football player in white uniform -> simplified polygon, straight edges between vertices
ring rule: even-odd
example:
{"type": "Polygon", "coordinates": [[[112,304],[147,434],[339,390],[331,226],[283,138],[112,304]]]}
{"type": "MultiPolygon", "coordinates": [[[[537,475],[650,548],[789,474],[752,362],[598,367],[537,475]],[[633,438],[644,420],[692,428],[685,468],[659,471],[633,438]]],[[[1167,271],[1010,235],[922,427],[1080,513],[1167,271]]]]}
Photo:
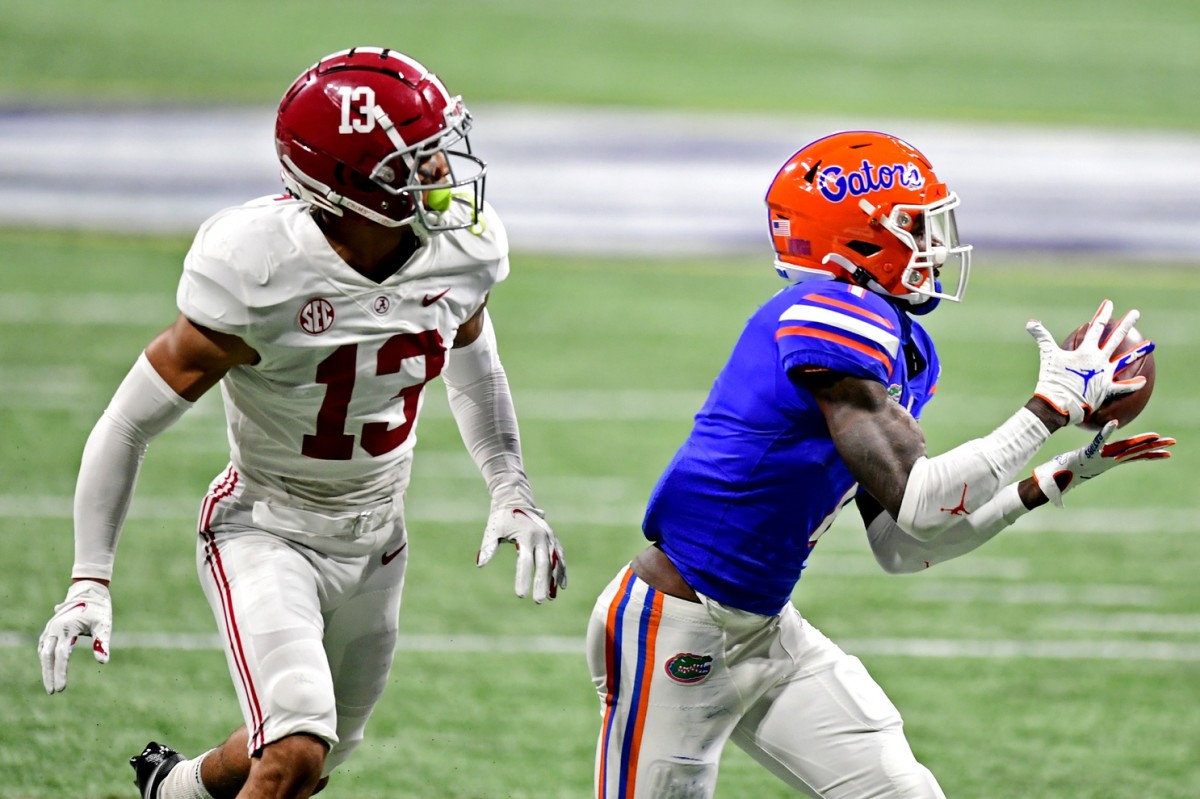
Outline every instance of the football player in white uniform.
{"type": "Polygon", "coordinates": [[[486,565],[502,541],[517,546],[516,593],[542,603],[567,584],[563,550],[539,509],[523,469],[517,421],[488,313],[487,295],[509,272],[505,228],[484,198],[485,162],[470,151],[470,113],[423,65],[391,49],[357,48],[327,56],[302,74],[286,92],[277,114],[276,145],[287,193],[221,211],[202,225],[185,260],[175,323],[148,343],[86,442],[75,497],[75,558],[70,589],[38,642],[45,688],[50,694],[66,688],[68,657],[77,637],[90,635],[97,660],[108,661],[111,626],[110,580],[118,538],[146,446],[210,388],[221,385],[232,460],[210,485],[198,519],[197,568],[220,632],[246,725],[218,747],[192,760],[154,741],[130,761],[143,797],[307,797],[321,788],[361,741],[368,717],[383,691],[392,661],[407,555],[404,503],[424,385],[441,375],[461,434],[491,493],[491,510],[476,563],[486,565]]]}

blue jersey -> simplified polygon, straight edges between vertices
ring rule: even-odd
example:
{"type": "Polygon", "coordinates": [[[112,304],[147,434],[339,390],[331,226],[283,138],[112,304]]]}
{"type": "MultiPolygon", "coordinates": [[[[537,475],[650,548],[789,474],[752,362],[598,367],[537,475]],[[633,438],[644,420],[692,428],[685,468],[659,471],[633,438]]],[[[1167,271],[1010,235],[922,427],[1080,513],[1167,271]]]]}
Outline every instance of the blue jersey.
{"type": "Polygon", "coordinates": [[[788,602],[813,546],[857,491],[857,484],[835,449],[823,415],[811,394],[788,371],[810,366],[881,382],[890,396],[916,418],[934,392],[940,368],[933,342],[921,326],[889,299],[844,282],[826,281],[795,284],[779,292],[752,315],[696,418],[693,429],[660,478],[650,499],[643,525],[645,536],[661,546],[689,585],[725,605],[773,616],[788,602]]]}

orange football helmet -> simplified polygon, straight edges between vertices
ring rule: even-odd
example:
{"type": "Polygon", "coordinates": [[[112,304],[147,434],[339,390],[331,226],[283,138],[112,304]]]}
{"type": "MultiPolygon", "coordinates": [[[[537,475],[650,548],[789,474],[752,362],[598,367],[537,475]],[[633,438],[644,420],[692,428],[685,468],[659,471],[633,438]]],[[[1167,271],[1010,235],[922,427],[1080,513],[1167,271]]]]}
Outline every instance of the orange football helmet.
{"type": "Polygon", "coordinates": [[[960,199],[936,177],[928,160],[910,144],[892,135],[871,131],[839,132],[810,143],[792,156],[775,176],[766,196],[771,237],[776,253],[776,271],[793,282],[814,279],[845,279],[882,294],[903,298],[916,308],[938,299],[960,301],[968,280],[971,246],[959,243],[954,211],[960,199]]]}

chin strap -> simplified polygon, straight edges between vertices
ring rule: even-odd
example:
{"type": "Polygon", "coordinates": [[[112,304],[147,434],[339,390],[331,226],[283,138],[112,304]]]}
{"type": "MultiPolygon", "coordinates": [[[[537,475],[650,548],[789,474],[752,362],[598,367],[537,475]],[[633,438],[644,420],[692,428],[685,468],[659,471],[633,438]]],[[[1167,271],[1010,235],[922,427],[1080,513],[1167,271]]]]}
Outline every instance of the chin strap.
{"type": "Polygon", "coordinates": [[[822,264],[833,263],[842,268],[849,276],[854,283],[875,293],[891,296],[875,280],[871,274],[842,255],[834,253],[829,253],[822,260],[822,264]]]}

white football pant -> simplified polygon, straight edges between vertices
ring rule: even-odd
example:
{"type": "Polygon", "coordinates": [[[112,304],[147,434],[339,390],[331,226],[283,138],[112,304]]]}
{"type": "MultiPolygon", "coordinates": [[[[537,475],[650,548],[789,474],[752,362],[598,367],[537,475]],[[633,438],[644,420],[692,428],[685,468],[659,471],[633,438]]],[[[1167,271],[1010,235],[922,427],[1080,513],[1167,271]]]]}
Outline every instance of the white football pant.
{"type": "Polygon", "coordinates": [[[330,514],[280,506],[255,498],[255,491],[232,467],[214,481],[202,507],[196,560],[201,583],[216,619],[247,728],[251,756],[269,743],[299,732],[322,738],[331,746],[324,769],[327,776],[361,743],[366,722],[386,686],[396,643],[399,607],[409,553],[400,497],[373,508],[330,514]]]}
{"type": "Polygon", "coordinates": [[[933,775],[916,760],[905,737],[899,712],[856,657],[848,655],[804,619],[790,604],[779,616],[769,617],[728,608],[704,597],[702,605],[662,594],[641,581],[626,566],[596,601],[587,634],[587,652],[592,676],[601,700],[602,720],[596,759],[595,796],[604,799],[706,799],[714,795],[721,752],[730,739],[776,776],[805,795],[822,799],[945,798],[933,775]]]}

